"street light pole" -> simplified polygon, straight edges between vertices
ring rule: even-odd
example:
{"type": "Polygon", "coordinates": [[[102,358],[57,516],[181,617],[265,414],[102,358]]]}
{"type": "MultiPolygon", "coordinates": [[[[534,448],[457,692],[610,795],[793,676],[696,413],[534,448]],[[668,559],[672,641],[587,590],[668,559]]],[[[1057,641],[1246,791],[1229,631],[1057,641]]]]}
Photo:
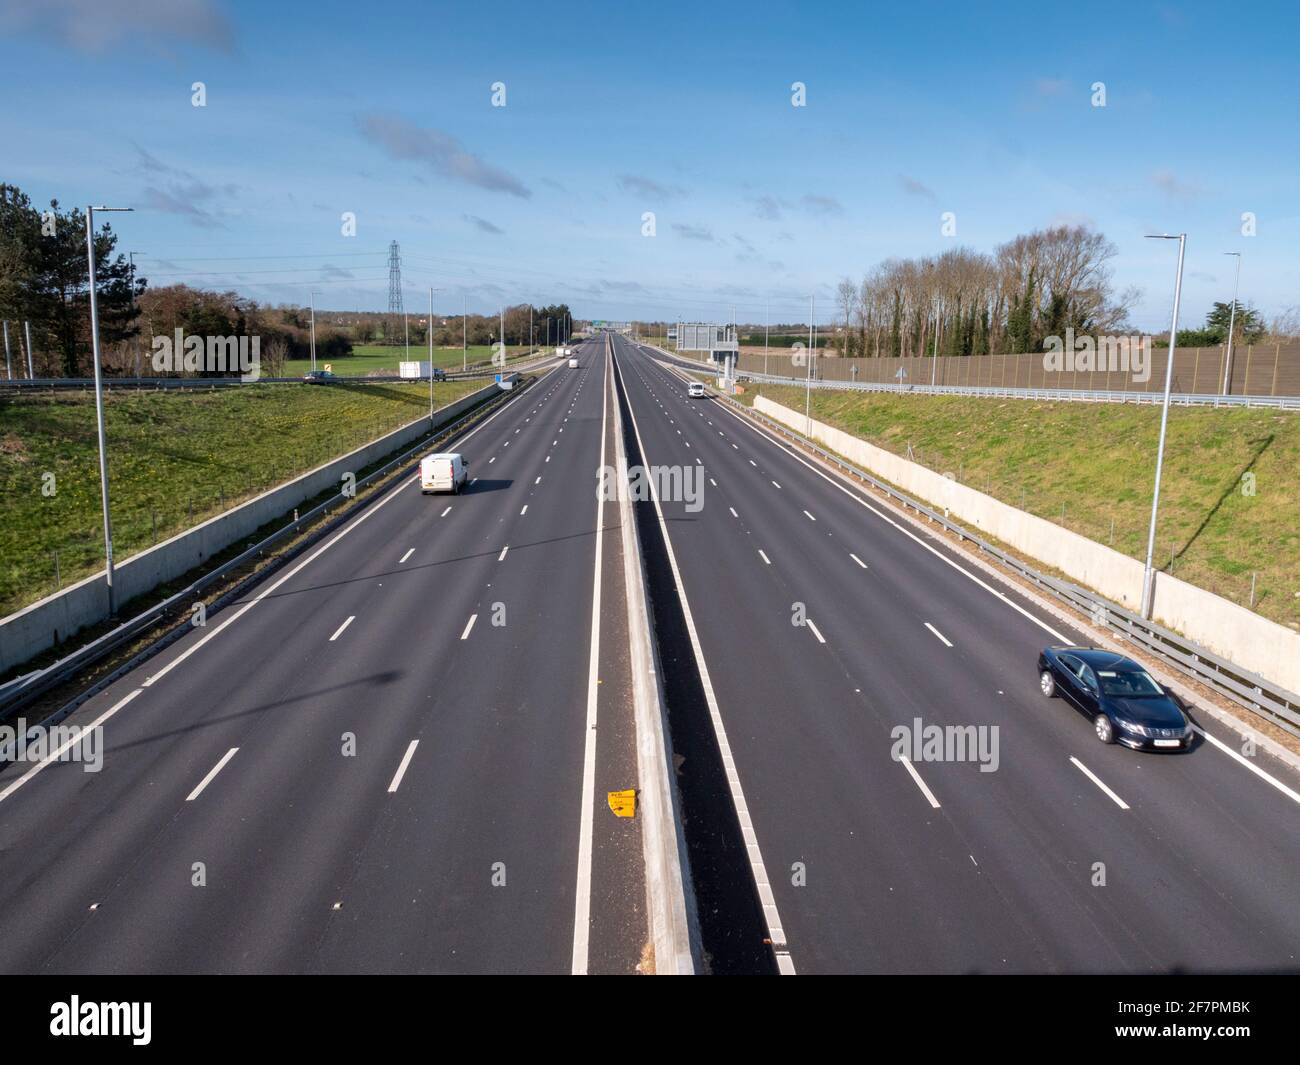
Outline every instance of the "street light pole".
{"type": "Polygon", "coordinates": [[[1229,252],[1224,255],[1235,256],[1237,260],[1233,299],[1230,314],[1230,320],[1223,389],[1223,395],[1227,396],[1229,387],[1233,347],[1233,340],[1235,325],[1235,309],[1238,301],[1239,283],[1241,263],[1241,252],[1229,252]]]}
{"type": "Polygon", "coordinates": [[[433,295],[435,291],[434,287],[429,287],[428,345],[429,349],[430,375],[430,392],[429,396],[430,402],[430,408],[431,430],[434,412],[434,358],[433,335],[433,295]]]}
{"type": "Polygon", "coordinates": [[[813,345],[813,319],[815,315],[815,295],[810,297],[809,349],[806,377],[806,434],[811,437],[811,425],[810,406],[812,371],[813,345]]]}
{"type": "Polygon", "coordinates": [[[1179,240],[1179,249],[1167,361],[1166,374],[1149,533],[1145,564],[1142,595],[1141,616],[1149,621],[1152,617],[1153,607],[1155,574],[1153,568],[1153,561],[1157,524],[1162,472],[1176,342],[1186,237],[1186,233],[1178,235],[1149,235],[1148,239],[1179,240]]]}
{"type": "Polygon", "coordinates": [[[95,387],[97,429],[103,522],[106,557],[106,583],[109,617],[116,616],[116,607],[111,517],[109,506],[109,490],[103,396],[103,389],[97,307],[96,274],[93,215],[95,210],[121,212],[133,209],[88,206],[86,210],[86,225],[93,370],[95,387]]]}
{"type": "Polygon", "coordinates": [[[316,371],[316,350],[315,331],[314,308],[314,297],[316,293],[313,289],[310,293],[311,316],[310,325],[310,344],[311,370],[316,371]]]}
{"type": "Polygon", "coordinates": [[[932,361],[932,389],[936,387],[937,375],[937,351],[939,336],[940,308],[940,301],[936,298],[935,305],[935,331],[932,361]]]}

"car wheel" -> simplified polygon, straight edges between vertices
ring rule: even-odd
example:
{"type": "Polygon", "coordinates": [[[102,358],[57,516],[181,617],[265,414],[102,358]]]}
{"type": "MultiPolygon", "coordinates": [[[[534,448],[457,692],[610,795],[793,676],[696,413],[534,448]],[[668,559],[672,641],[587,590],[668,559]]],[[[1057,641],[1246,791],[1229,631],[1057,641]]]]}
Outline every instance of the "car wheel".
{"type": "Polygon", "coordinates": [[[1111,722],[1105,713],[1099,713],[1094,720],[1094,727],[1095,733],[1099,741],[1105,744],[1110,744],[1114,742],[1114,730],[1111,722]]]}
{"type": "Polygon", "coordinates": [[[1050,671],[1044,669],[1040,674],[1040,689],[1045,697],[1051,698],[1056,696],[1056,688],[1054,679],[1050,671]]]}

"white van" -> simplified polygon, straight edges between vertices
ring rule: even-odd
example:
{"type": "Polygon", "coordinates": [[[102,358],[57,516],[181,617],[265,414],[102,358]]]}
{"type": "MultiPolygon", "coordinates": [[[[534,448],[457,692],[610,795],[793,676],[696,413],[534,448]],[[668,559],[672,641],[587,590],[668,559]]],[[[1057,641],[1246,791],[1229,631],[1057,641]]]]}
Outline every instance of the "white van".
{"type": "Polygon", "coordinates": [[[579,363],[577,358],[570,358],[568,364],[569,368],[578,368],[579,363]]]}
{"type": "Polygon", "coordinates": [[[699,382],[690,382],[688,386],[688,397],[693,398],[701,398],[705,396],[705,388],[703,383],[699,382]]]}
{"type": "Polygon", "coordinates": [[[439,453],[423,457],[420,467],[420,480],[422,493],[445,492],[459,493],[467,481],[467,471],[469,464],[459,453],[439,453]]]}

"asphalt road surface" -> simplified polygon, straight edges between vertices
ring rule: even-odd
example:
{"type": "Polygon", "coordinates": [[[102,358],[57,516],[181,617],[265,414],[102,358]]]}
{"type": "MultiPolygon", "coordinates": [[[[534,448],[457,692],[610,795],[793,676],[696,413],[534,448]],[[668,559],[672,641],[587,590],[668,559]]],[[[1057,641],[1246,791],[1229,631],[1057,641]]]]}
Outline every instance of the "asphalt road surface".
{"type": "MultiPolygon", "coordinates": [[[[1152,755],[1099,744],[1085,718],[1037,690],[1036,655],[1043,645],[1087,640],[857,489],[831,477],[711,399],[687,399],[684,379],[621,336],[615,353],[647,465],[703,464],[703,507],[664,499],[662,512],[720,722],[735,762],[735,795],[753,825],[749,854],[758,882],[772,885],[766,918],[788,969],[804,972],[1072,972],[1271,971],[1300,969],[1300,914],[1293,885],[1300,862],[1296,774],[1265,755],[1248,760],[1269,774],[1266,780],[1207,738],[1186,754],[1152,755]],[[998,727],[996,770],[991,758],[957,761],[895,760],[892,728],[923,725],[998,727]]],[[[1234,748],[1226,731],[1200,716],[1210,736],[1234,748]]]]}
{"type": "Polygon", "coordinates": [[[632,969],[644,943],[644,927],[626,919],[642,910],[640,871],[602,867],[591,855],[640,853],[603,843],[611,818],[594,789],[587,740],[594,680],[592,628],[597,522],[596,469],[606,435],[604,341],[582,346],[578,370],[562,364],[446,449],[464,452],[473,481],[461,495],[422,495],[415,474],[294,563],[81,708],[66,724],[91,724],[106,714],[104,768],[88,774],[78,764],[10,765],[0,774],[0,970],[15,972],[564,972],[585,970],[592,952],[611,968],[632,969]],[[584,810],[607,814],[583,838],[584,810]]]}

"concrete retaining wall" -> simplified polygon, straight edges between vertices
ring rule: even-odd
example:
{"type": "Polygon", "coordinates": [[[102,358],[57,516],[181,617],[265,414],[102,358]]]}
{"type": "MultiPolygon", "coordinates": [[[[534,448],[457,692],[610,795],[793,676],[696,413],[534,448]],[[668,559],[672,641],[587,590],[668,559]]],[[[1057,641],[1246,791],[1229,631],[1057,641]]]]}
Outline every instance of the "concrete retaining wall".
{"type": "MultiPolygon", "coordinates": [[[[339,489],[343,473],[358,471],[420,438],[431,426],[426,415],[343,456],[291,480],[117,564],[114,570],[118,607],[195,568],[268,522],[330,488],[339,489]]],[[[108,602],[103,570],[0,620],[0,672],[25,662],[86,626],[108,618],[108,602]]],[[[455,420],[471,407],[500,391],[495,382],[434,412],[435,427],[455,420]]]]}
{"type": "MultiPolygon", "coordinates": [[[[1134,611],[1140,609],[1143,563],[892,453],[848,433],[815,420],[809,425],[803,414],[758,395],[754,409],[794,429],[931,506],[945,509],[953,518],[1062,573],[1077,582],[1134,611]]],[[[1300,692],[1300,635],[1223,598],[1163,573],[1157,575],[1153,619],[1237,664],[1293,692],[1300,692]]]]}

